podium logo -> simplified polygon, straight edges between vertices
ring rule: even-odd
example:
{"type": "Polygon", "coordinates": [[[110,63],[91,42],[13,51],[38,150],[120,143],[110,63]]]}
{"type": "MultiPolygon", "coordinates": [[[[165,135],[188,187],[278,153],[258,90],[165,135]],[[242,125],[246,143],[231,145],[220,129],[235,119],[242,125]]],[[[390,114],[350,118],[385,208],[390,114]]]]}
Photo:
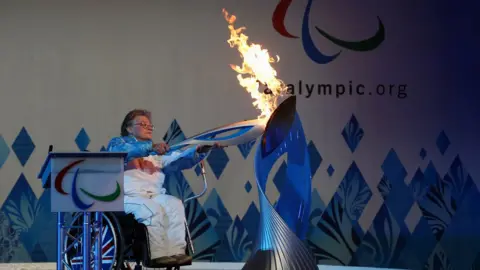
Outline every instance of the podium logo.
{"type": "MultiPolygon", "coordinates": [[[[372,51],[382,44],[385,38],[385,29],[383,23],[378,16],[378,31],[371,37],[363,40],[355,41],[349,41],[340,39],[328,33],[315,25],[315,28],[319,34],[331,42],[342,48],[353,51],[360,52],[372,51]]],[[[337,58],[342,51],[340,51],[333,55],[327,55],[322,52],[316,47],[310,34],[309,19],[312,0],[308,0],[308,2],[304,13],[301,32],[303,48],[308,57],[313,61],[319,64],[326,64],[331,62],[337,58]]],[[[299,38],[296,36],[287,31],[284,21],[289,7],[293,0],[280,0],[275,9],[272,18],[273,27],[281,36],[288,38],[299,38]]]]}
{"type": "MultiPolygon", "coordinates": [[[[60,171],[55,180],[55,188],[57,192],[63,195],[69,195],[63,188],[63,182],[64,178],[68,171],[86,160],[82,159],[73,162],[69,164],[60,171]]],[[[116,189],[113,193],[105,195],[95,195],[84,189],[80,188],[81,192],[90,198],[97,201],[106,202],[111,202],[115,200],[119,197],[121,193],[121,189],[119,184],[117,181],[116,185],[116,189]]],[[[74,203],[79,209],[85,210],[93,206],[94,203],[88,204],[82,201],[78,195],[77,186],[77,182],[78,174],[80,169],[77,168],[74,175],[73,179],[71,195],[74,203]]]]}

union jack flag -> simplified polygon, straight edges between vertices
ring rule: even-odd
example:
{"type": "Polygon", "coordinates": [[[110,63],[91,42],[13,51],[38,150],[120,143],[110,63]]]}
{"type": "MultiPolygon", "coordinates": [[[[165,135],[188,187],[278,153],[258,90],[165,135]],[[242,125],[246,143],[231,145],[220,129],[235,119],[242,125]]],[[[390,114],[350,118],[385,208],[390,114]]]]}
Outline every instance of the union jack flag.
{"type": "MultiPolygon", "coordinates": [[[[104,226],[102,232],[102,269],[111,269],[114,262],[115,250],[114,242],[114,238],[111,230],[108,226],[104,226]]],[[[83,270],[83,257],[82,250],[78,249],[77,255],[71,259],[72,270],[83,270]]],[[[90,262],[92,269],[94,265],[94,260],[95,242],[92,241],[91,244],[92,247],[90,257],[90,262]]]]}

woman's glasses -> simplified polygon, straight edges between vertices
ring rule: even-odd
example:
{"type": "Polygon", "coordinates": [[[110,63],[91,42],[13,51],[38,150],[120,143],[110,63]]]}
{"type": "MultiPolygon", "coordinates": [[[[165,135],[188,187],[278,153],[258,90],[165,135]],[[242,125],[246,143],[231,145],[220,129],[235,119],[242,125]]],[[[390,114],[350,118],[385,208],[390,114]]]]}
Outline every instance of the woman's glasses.
{"type": "Polygon", "coordinates": [[[139,123],[135,123],[134,125],[141,126],[142,128],[154,130],[155,129],[154,125],[150,124],[147,124],[143,122],[139,123]]]}

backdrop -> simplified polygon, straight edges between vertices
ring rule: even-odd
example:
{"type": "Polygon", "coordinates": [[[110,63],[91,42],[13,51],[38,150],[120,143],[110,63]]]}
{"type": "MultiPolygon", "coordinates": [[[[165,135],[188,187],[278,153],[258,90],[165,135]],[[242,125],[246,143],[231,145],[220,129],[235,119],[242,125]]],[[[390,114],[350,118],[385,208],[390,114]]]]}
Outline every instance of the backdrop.
{"type": "MultiPolygon", "coordinates": [[[[0,9],[0,198],[0,257],[3,262],[55,262],[55,216],[49,210],[49,192],[44,192],[36,176],[51,144],[59,151],[100,150],[111,137],[119,135],[121,122],[125,114],[135,107],[153,111],[156,141],[161,141],[169,129],[175,129],[186,137],[217,126],[257,117],[260,113],[252,104],[252,98],[239,84],[236,73],[228,64],[242,64],[239,52],[226,44],[230,35],[222,8],[237,16],[236,27],[245,26],[249,41],[260,44],[281,59],[274,67],[279,76],[297,96],[297,108],[308,139],[313,179],[311,221],[309,243],[320,264],[378,266],[438,269],[467,269],[480,264],[479,169],[478,162],[479,144],[477,74],[479,67],[479,21],[473,17],[479,6],[473,1],[455,4],[450,1],[272,1],[191,1],[2,1],[0,9]]],[[[188,214],[201,220],[193,230],[198,260],[221,261],[245,261],[255,238],[259,205],[253,170],[253,157],[256,146],[255,142],[212,152],[207,161],[209,191],[197,201],[197,212],[188,214]]],[[[182,197],[185,191],[200,192],[203,184],[196,168],[168,178],[166,185],[172,194],[182,197]]],[[[270,200],[275,203],[286,165],[278,161],[266,190],[270,200]]]]}

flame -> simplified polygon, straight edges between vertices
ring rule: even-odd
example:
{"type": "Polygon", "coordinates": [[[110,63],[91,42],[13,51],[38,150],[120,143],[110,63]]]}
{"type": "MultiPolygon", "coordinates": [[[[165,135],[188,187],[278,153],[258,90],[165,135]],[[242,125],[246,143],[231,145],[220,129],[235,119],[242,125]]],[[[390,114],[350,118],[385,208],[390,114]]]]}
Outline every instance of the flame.
{"type": "Polygon", "coordinates": [[[231,15],[224,9],[222,9],[225,18],[228,23],[228,28],[230,31],[230,39],[227,41],[231,48],[236,47],[240,53],[243,60],[242,66],[234,65],[230,64],[231,68],[238,73],[237,78],[241,86],[244,87],[254,100],[252,104],[261,111],[258,119],[268,120],[271,115],[278,105],[278,98],[283,96],[286,92],[286,88],[284,82],[276,78],[277,74],[276,70],[270,64],[280,61],[278,55],[276,60],[270,56],[267,49],[262,49],[261,45],[252,43],[248,44],[248,36],[242,33],[246,28],[242,27],[236,29],[234,26],[236,19],[236,15],[231,15]],[[267,94],[263,92],[268,88],[267,94]],[[260,84],[263,85],[260,90],[260,84]]]}

